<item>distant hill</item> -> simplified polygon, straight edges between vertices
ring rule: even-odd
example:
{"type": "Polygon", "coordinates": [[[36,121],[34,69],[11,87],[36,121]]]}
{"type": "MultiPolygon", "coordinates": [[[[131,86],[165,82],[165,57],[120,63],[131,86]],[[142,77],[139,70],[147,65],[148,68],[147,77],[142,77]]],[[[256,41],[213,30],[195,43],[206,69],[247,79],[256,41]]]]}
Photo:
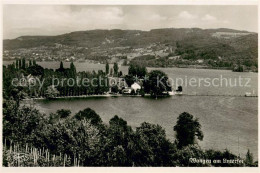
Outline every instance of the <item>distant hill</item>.
{"type": "Polygon", "coordinates": [[[174,43],[178,41],[192,37],[202,38],[206,38],[210,41],[212,39],[212,34],[219,32],[241,33],[245,33],[252,34],[256,36],[258,35],[255,33],[250,33],[246,31],[242,31],[222,28],[218,29],[210,29],[188,28],[182,28],[178,29],[172,28],[165,29],[154,29],[150,31],[128,30],[121,30],[117,29],[111,30],[99,30],[81,31],[73,32],[56,36],[23,36],[13,39],[4,40],[4,49],[9,50],[9,49],[28,48],[40,46],[51,46],[55,43],[58,43],[66,45],[73,45],[85,47],[91,47],[100,46],[106,39],[111,40],[109,47],[118,46],[132,46],[136,47],[145,45],[157,42],[168,43],[174,43]]]}
{"type": "Polygon", "coordinates": [[[234,59],[242,62],[249,61],[248,66],[253,65],[257,66],[257,59],[258,55],[257,51],[258,45],[258,34],[251,32],[224,28],[214,29],[186,28],[166,28],[164,29],[154,29],[149,31],[131,30],[122,30],[118,29],[108,30],[100,30],[80,31],[54,36],[22,36],[15,39],[3,40],[3,46],[4,50],[14,50],[22,48],[35,48],[43,46],[51,48],[58,44],[89,49],[97,47],[100,49],[104,50],[117,47],[129,47],[132,49],[139,48],[143,48],[152,44],[163,44],[171,46],[174,50],[173,55],[181,55],[186,59],[213,59],[222,58],[222,60],[234,61],[234,59]]]}

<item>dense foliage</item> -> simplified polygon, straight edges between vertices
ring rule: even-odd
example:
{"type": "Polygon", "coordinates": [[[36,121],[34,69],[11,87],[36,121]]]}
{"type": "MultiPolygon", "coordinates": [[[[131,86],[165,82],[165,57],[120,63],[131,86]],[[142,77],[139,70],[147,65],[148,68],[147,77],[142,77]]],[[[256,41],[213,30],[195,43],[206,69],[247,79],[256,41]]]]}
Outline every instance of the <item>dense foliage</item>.
{"type": "MultiPolygon", "coordinates": [[[[46,115],[42,114],[34,108],[23,106],[17,106],[16,101],[11,100],[4,100],[3,109],[3,134],[4,142],[3,162],[4,166],[101,166],[254,166],[252,154],[248,151],[246,162],[238,164],[194,163],[190,161],[191,158],[206,159],[242,159],[227,151],[202,150],[196,142],[190,143],[178,149],[179,137],[173,142],[167,139],[165,131],[161,126],[145,122],[134,130],[128,125],[126,121],[116,115],[109,121],[109,124],[103,123],[99,115],[93,110],[88,108],[78,112],[74,117],[69,110],[58,110],[56,114],[46,115]]],[[[182,113],[178,119],[182,119],[185,114],[190,121],[192,116],[187,113],[182,113]]],[[[182,123],[177,123],[180,128],[182,123]]],[[[188,128],[183,125],[182,129],[188,128]]],[[[182,135],[178,132],[177,136],[182,135]]]]}
{"type": "MultiPolygon", "coordinates": [[[[15,63],[3,67],[4,78],[3,82],[4,90],[4,98],[19,98],[15,90],[19,90],[19,93],[24,93],[30,98],[35,98],[44,97],[49,99],[59,97],[90,95],[99,95],[106,94],[109,90],[114,93],[121,93],[122,89],[121,87],[119,91],[120,83],[113,84],[109,83],[109,76],[115,79],[122,78],[130,88],[135,81],[142,87],[138,93],[142,95],[149,94],[156,97],[158,96],[167,95],[167,91],[171,91],[171,87],[168,82],[168,78],[166,74],[159,70],[155,70],[148,73],[146,67],[138,64],[130,64],[127,76],[123,75],[119,68],[117,63],[114,63],[113,68],[110,68],[111,72],[108,74],[110,65],[106,64],[106,73],[100,70],[96,73],[95,71],[91,72],[83,71],[78,73],[72,61],[69,68],[64,68],[63,62],[60,62],[60,67],[56,70],[44,68],[40,66],[34,61],[33,64],[30,60],[27,64],[23,58],[22,61],[17,59],[15,63]]],[[[133,94],[137,94],[135,91],[133,94]]]]}
{"type": "Polygon", "coordinates": [[[178,118],[177,123],[174,127],[173,130],[176,131],[176,136],[178,143],[178,147],[181,148],[190,144],[194,144],[195,142],[195,138],[196,136],[199,140],[203,140],[204,135],[203,134],[200,128],[201,128],[201,126],[197,119],[193,119],[193,116],[190,114],[186,112],[183,112],[178,118]]]}
{"type": "MultiPolygon", "coordinates": [[[[70,68],[64,68],[62,62],[56,71],[49,69],[44,69],[31,60],[27,65],[25,60],[18,60],[16,63],[4,68],[3,93],[4,97],[3,108],[3,139],[4,144],[3,161],[3,166],[257,166],[257,162],[253,161],[252,153],[248,152],[243,163],[230,164],[230,163],[212,163],[190,162],[191,158],[217,160],[230,159],[242,159],[227,150],[224,151],[206,150],[202,150],[195,139],[203,140],[203,135],[199,121],[190,114],[185,112],[180,115],[177,120],[177,124],[173,128],[176,133],[176,138],[174,142],[167,138],[165,130],[159,125],[145,122],[135,129],[128,125],[125,120],[116,115],[106,124],[94,110],[87,108],[76,113],[72,114],[70,110],[62,109],[48,115],[43,114],[33,107],[28,107],[21,104],[22,100],[27,97],[40,96],[51,98],[58,96],[69,96],[85,94],[101,94],[109,89],[99,85],[81,88],[77,86],[73,88],[66,86],[54,88],[51,84],[53,75],[58,79],[67,78],[85,77],[92,78],[102,76],[106,78],[107,74],[102,71],[89,73],[90,72],[77,72],[73,63],[71,63],[70,68]],[[44,84],[38,93],[39,85],[31,87],[24,85],[12,86],[11,82],[13,78],[30,78],[32,73],[38,78],[45,80],[44,84]]],[[[171,89],[167,84],[167,75],[161,71],[155,70],[148,73],[145,67],[138,65],[131,65],[129,68],[129,75],[125,77],[126,82],[130,84],[135,81],[135,77],[143,79],[144,92],[149,93],[153,96],[158,97],[171,89]],[[157,86],[158,77],[160,81],[157,86]]],[[[117,63],[115,66],[114,73],[118,74],[117,63]]],[[[112,88],[116,91],[119,88],[112,88]]]]}
{"type": "Polygon", "coordinates": [[[95,71],[91,72],[84,71],[78,73],[72,61],[69,68],[64,68],[62,62],[60,63],[60,67],[56,70],[44,68],[40,66],[35,62],[31,63],[31,59],[28,63],[23,59],[21,60],[16,60],[16,63],[7,66],[4,66],[3,71],[4,74],[3,79],[3,86],[6,97],[16,97],[13,92],[14,89],[19,88],[30,97],[42,97],[53,98],[57,96],[75,96],[84,95],[103,94],[109,90],[109,86],[107,82],[107,77],[106,73],[101,70],[96,73],[95,71]],[[16,83],[12,83],[13,79],[16,79],[16,83]],[[87,78],[90,81],[83,81],[87,78]],[[92,80],[96,78],[98,80],[92,80]]]}
{"type": "Polygon", "coordinates": [[[168,77],[164,72],[157,70],[152,70],[148,75],[148,80],[145,80],[144,83],[144,91],[151,94],[151,96],[156,97],[168,92],[172,90],[170,85],[168,81],[168,77]]]}

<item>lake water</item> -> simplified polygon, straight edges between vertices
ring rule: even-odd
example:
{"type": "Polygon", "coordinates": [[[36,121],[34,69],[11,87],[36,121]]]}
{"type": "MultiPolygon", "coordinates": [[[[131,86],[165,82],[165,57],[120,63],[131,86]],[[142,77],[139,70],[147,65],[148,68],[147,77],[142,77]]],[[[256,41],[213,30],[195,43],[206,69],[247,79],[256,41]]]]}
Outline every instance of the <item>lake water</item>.
{"type": "MultiPolygon", "coordinates": [[[[138,126],[144,121],[161,125],[166,131],[168,139],[174,140],[174,136],[173,127],[176,123],[178,115],[184,111],[188,112],[198,118],[202,126],[202,130],[204,133],[204,138],[202,142],[199,142],[202,148],[208,149],[210,148],[223,150],[227,148],[236,154],[240,154],[243,158],[249,148],[252,153],[253,152],[255,160],[258,156],[258,97],[237,97],[249,92],[253,95],[257,95],[257,77],[258,73],[236,73],[231,71],[223,70],[193,69],[171,68],[148,68],[148,71],[158,69],[163,71],[172,79],[176,82],[176,78],[180,78],[184,81],[196,80],[192,86],[183,84],[183,93],[193,95],[226,95],[224,96],[174,96],[157,100],[149,98],[135,97],[119,97],[72,99],[61,99],[49,101],[47,100],[38,100],[36,106],[39,110],[47,114],[54,112],[59,109],[70,109],[73,114],[85,108],[89,107],[96,111],[101,117],[106,124],[114,115],[118,115],[124,119],[134,128],[138,126]],[[207,77],[212,82],[220,86],[205,86],[207,77]],[[219,84],[218,81],[222,81],[222,85],[219,84]],[[237,86],[233,86],[236,80],[237,86]],[[233,85],[229,84],[230,79],[233,85]],[[239,85],[239,79],[242,81],[239,85]],[[226,85],[226,78],[228,84],[226,85]],[[199,79],[201,81],[199,86],[199,79]]],[[[80,63],[74,62],[78,71],[82,71],[105,70],[105,64],[100,64],[80,63]]],[[[39,62],[38,64],[44,67],[51,68],[59,68],[59,62],[39,62]]],[[[120,66],[120,69],[125,75],[129,68],[125,66],[120,66]]],[[[64,67],[69,67],[69,63],[64,63],[64,67]]],[[[4,62],[5,65],[11,62],[4,62]]]]}
{"type": "Polygon", "coordinates": [[[105,123],[108,123],[111,118],[116,114],[126,120],[134,129],[144,121],[160,125],[166,129],[167,137],[173,140],[174,136],[173,127],[176,123],[177,118],[179,114],[185,111],[190,113],[199,119],[204,133],[204,140],[198,143],[204,148],[210,148],[222,150],[226,148],[237,154],[239,153],[244,156],[248,148],[253,152],[255,157],[257,157],[258,122],[257,113],[257,98],[235,97],[223,97],[201,96],[175,96],[158,100],[139,97],[119,97],[97,98],[73,99],[62,99],[51,101],[37,101],[36,107],[47,114],[54,112],[59,109],[70,109],[73,114],[85,108],[89,107],[97,112],[105,123]]]}

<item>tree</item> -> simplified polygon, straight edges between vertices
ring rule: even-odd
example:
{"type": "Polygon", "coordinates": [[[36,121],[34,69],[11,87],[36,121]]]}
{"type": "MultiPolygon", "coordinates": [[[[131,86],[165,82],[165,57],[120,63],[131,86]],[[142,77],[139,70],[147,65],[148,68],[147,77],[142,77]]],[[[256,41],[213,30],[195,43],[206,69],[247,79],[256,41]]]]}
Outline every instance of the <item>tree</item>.
{"type": "Polygon", "coordinates": [[[62,60],[60,63],[60,67],[55,71],[61,72],[64,72],[65,71],[62,60]]]}
{"type": "Polygon", "coordinates": [[[33,59],[33,65],[36,65],[36,61],[37,60],[33,59]]]}
{"type": "MultiPolygon", "coordinates": [[[[201,146],[194,144],[196,145],[188,145],[182,148],[177,150],[173,155],[173,159],[176,163],[175,164],[179,165],[177,166],[186,167],[195,167],[210,166],[210,164],[196,163],[191,162],[191,159],[194,158],[205,158],[203,151],[200,147],[201,146]]],[[[207,157],[206,157],[206,159],[211,159],[207,157]]],[[[212,160],[216,159],[217,158],[213,158],[212,160]]]]}
{"type": "Polygon", "coordinates": [[[97,125],[102,123],[102,121],[99,115],[93,110],[89,108],[84,109],[83,111],[79,111],[75,116],[76,119],[80,120],[87,119],[85,120],[90,120],[90,123],[94,125],[97,125]]]}
{"type": "Polygon", "coordinates": [[[11,104],[11,102],[8,103],[3,106],[3,135],[6,139],[13,140],[13,142],[17,142],[26,143],[26,140],[30,140],[31,134],[33,132],[39,128],[39,123],[42,118],[42,116],[39,112],[38,110],[27,107],[26,106],[22,106],[18,109],[15,104],[11,104]]]}
{"type": "Polygon", "coordinates": [[[136,74],[136,70],[134,65],[132,64],[131,63],[128,69],[128,75],[132,75],[135,76],[136,74]]]}
{"type": "Polygon", "coordinates": [[[118,72],[119,68],[117,63],[114,63],[114,67],[113,65],[114,71],[114,75],[117,76],[118,74],[118,72]]]}
{"type": "Polygon", "coordinates": [[[66,109],[59,109],[61,110],[57,110],[57,112],[56,112],[59,117],[62,118],[66,118],[70,116],[71,112],[70,110],[66,109]]]}
{"type": "Polygon", "coordinates": [[[137,142],[142,144],[143,152],[138,154],[138,156],[136,159],[137,161],[144,162],[139,164],[148,163],[153,166],[173,166],[173,163],[171,157],[171,153],[175,152],[176,148],[166,137],[166,135],[165,131],[161,126],[145,122],[141,124],[141,126],[136,128],[136,134],[139,139],[141,140],[137,142]]]}
{"type": "Polygon", "coordinates": [[[57,96],[59,93],[59,91],[52,85],[48,87],[46,91],[45,96],[48,98],[53,98],[57,97],[57,96]]]}
{"type": "Polygon", "coordinates": [[[24,57],[22,60],[22,64],[21,68],[24,69],[26,68],[26,62],[24,57]]]}
{"type": "Polygon", "coordinates": [[[147,73],[147,69],[145,67],[138,64],[130,64],[128,71],[128,75],[137,76],[141,78],[144,77],[147,73]]]}
{"type": "Polygon", "coordinates": [[[119,73],[119,77],[123,76],[123,74],[121,70],[119,73]]]}
{"type": "Polygon", "coordinates": [[[142,88],[141,87],[139,94],[144,97],[145,95],[144,89],[142,88]]]}
{"type": "Polygon", "coordinates": [[[113,76],[113,69],[111,67],[110,72],[110,76],[113,76]]]}
{"type": "MultiPolygon", "coordinates": [[[[214,150],[210,149],[211,150],[206,150],[204,153],[204,157],[210,160],[224,160],[222,159],[232,160],[241,159],[241,158],[235,155],[228,150],[226,149],[223,151],[214,150]]],[[[221,162],[223,163],[212,162],[211,165],[217,167],[235,167],[244,166],[244,163],[235,163],[221,162]]],[[[195,157],[197,156],[193,157],[195,156],[189,158],[202,158],[200,157],[195,157]]],[[[185,146],[184,148],[186,148],[185,146]]]]}
{"type": "MultiPolygon", "coordinates": [[[[76,75],[76,68],[74,64],[73,63],[72,61],[70,64],[70,67],[71,77],[75,77],[76,75]]],[[[63,64],[62,65],[63,67],[63,64]]]]}
{"type": "Polygon", "coordinates": [[[176,135],[178,147],[181,148],[190,144],[194,144],[195,142],[195,137],[196,135],[199,140],[203,140],[203,133],[201,130],[201,126],[197,118],[195,119],[193,119],[193,115],[190,114],[186,112],[184,112],[179,115],[176,125],[174,126],[173,130],[176,131],[176,135]]]}
{"type": "Polygon", "coordinates": [[[37,64],[32,66],[31,66],[26,69],[27,73],[32,75],[35,76],[43,75],[44,73],[44,68],[41,66],[37,64]]]}
{"type": "Polygon", "coordinates": [[[33,66],[32,65],[32,61],[30,59],[29,61],[29,67],[33,66]]]}
{"type": "Polygon", "coordinates": [[[127,125],[127,121],[125,121],[125,120],[121,118],[116,115],[114,117],[110,119],[109,124],[111,126],[118,126],[116,127],[121,128],[125,130],[129,127],[127,125]]]}
{"type": "Polygon", "coordinates": [[[22,87],[18,87],[11,90],[11,97],[15,100],[17,108],[18,107],[20,106],[20,101],[28,96],[27,93],[24,92],[22,87]]]}
{"type": "Polygon", "coordinates": [[[16,69],[19,69],[19,62],[17,58],[16,61],[16,69]]]}
{"type": "Polygon", "coordinates": [[[115,146],[112,152],[110,160],[109,160],[111,165],[119,167],[117,166],[124,166],[122,165],[129,166],[125,163],[127,163],[127,155],[125,150],[122,145],[117,145],[119,146],[115,146]]]}
{"type": "Polygon", "coordinates": [[[134,82],[135,81],[134,77],[130,75],[126,75],[125,78],[125,80],[128,86],[131,86],[134,82]]]}
{"type": "Polygon", "coordinates": [[[144,88],[146,93],[150,93],[152,95],[150,96],[156,97],[163,94],[163,92],[167,92],[171,90],[171,86],[169,86],[168,79],[167,75],[163,72],[158,70],[152,70],[148,75],[148,79],[144,81],[144,88]]]}
{"type": "Polygon", "coordinates": [[[177,91],[180,92],[182,92],[183,88],[182,90],[182,86],[178,86],[178,87],[177,91]]]}
{"type": "Polygon", "coordinates": [[[117,85],[115,85],[111,87],[111,92],[116,93],[118,93],[119,90],[117,85]]]}
{"type": "Polygon", "coordinates": [[[64,69],[62,60],[60,63],[60,69],[64,69]]]}
{"type": "Polygon", "coordinates": [[[106,64],[106,74],[109,74],[109,65],[107,61],[106,64]]]}
{"type": "Polygon", "coordinates": [[[253,155],[250,151],[249,148],[246,154],[246,158],[245,162],[247,166],[253,166],[254,165],[253,162],[253,155]]]}
{"type": "Polygon", "coordinates": [[[107,140],[105,145],[105,151],[109,153],[107,153],[109,160],[108,158],[108,163],[109,165],[118,166],[132,166],[133,164],[133,155],[135,150],[134,147],[135,143],[133,140],[134,133],[131,127],[127,125],[127,122],[121,118],[116,115],[114,117],[110,119],[109,123],[109,127],[107,133],[107,140]]]}

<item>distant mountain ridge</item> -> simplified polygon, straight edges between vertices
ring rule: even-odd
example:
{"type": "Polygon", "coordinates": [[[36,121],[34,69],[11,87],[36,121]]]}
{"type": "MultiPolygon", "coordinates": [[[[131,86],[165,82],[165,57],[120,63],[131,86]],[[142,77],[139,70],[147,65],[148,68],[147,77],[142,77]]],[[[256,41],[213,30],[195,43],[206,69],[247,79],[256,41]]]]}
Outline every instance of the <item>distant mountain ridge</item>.
{"type": "MultiPolygon", "coordinates": [[[[118,29],[106,30],[98,29],[100,30],[79,31],[53,36],[22,36],[15,39],[3,40],[3,46],[4,50],[18,50],[22,48],[25,49],[37,49],[45,59],[53,55],[53,56],[60,57],[65,55],[67,60],[87,59],[91,58],[100,59],[96,57],[104,56],[102,61],[105,61],[104,57],[123,56],[135,57],[146,55],[152,55],[155,51],[158,60],[158,56],[162,58],[165,56],[180,56],[182,62],[177,61],[169,63],[172,65],[180,63],[188,64],[192,65],[196,62],[203,62],[199,59],[204,59],[203,65],[218,67],[226,67],[231,68],[232,66],[241,64],[254,69],[258,67],[258,33],[237,30],[225,28],[211,29],[189,28],[165,28],[161,29],[153,29],[149,31],[133,30],[122,30],[118,29]],[[48,55],[44,55],[44,51],[49,51],[48,55]],[[53,52],[57,54],[52,54],[53,52]]],[[[31,50],[24,54],[27,59],[34,50],[31,50]]],[[[168,63],[161,59],[160,66],[167,66],[168,63]]],[[[152,59],[152,64],[158,64],[158,62],[152,59]]]]}
{"type": "Polygon", "coordinates": [[[187,37],[195,36],[206,37],[210,37],[213,33],[220,32],[245,33],[256,34],[256,33],[246,31],[242,31],[231,29],[224,28],[214,29],[187,28],[186,28],[166,28],[162,29],[153,29],[149,31],[133,30],[122,30],[118,29],[106,30],[98,30],[78,31],[64,34],[55,36],[22,36],[15,39],[5,39],[3,45],[5,49],[9,49],[28,48],[40,46],[50,46],[55,43],[70,45],[75,44],[76,46],[91,47],[101,45],[105,38],[116,39],[116,43],[114,40],[114,45],[112,44],[111,46],[126,46],[124,45],[133,46],[144,45],[149,44],[155,42],[166,42],[173,43],[177,41],[181,40],[187,37]]]}

